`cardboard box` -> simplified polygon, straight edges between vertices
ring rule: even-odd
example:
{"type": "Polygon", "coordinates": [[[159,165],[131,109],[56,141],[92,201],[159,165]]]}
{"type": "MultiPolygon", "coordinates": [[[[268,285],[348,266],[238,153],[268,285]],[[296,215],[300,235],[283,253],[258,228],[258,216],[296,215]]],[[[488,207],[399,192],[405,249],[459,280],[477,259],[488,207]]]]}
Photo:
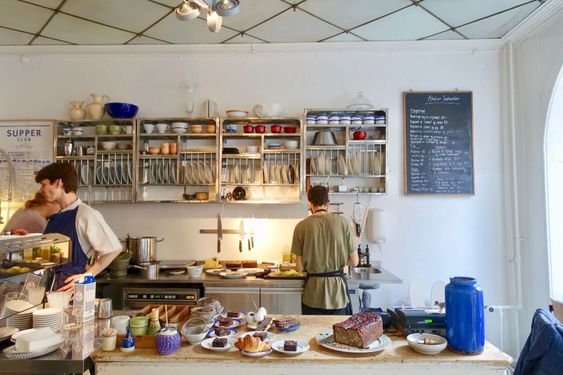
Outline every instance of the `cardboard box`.
{"type": "Polygon", "coordinates": [[[91,275],[87,275],[82,279],[76,279],[74,293],[73,312],[76,318],[76,322],[81,324],[95,319],[95,301],[96,285],[95,278],[91,275]]]}

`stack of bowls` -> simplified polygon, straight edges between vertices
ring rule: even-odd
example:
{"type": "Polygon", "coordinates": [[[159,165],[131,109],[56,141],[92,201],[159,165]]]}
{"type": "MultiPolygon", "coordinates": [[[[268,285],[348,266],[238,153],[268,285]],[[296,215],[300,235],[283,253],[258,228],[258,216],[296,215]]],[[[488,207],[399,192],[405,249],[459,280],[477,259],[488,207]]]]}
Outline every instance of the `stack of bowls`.
{"type": "Polygon", "coordinates": [[[58,331],[62,327],[63,319],[63,310],[60,308],[48,308],[39,310],[33,312],[33,328],[38,328],[49,327],[54,331],[58,331]]]}
{"type": "Polygon", "coordinates": [[[122,252],[121,254],[116,257],[108,267],[109,270],[112,277],[127,276],[127,270],[129,265],[130,257],[130,253],[126,252],[122,252]]]}
{"type": "Polygon", "coordinates": [[[148,317],[146,316],[136,316],[131,318],[129,322],[131,335],[136,336],[140,336],[145,335],[147,334],[148,326],[148,317]]]}
{"type": "Polygon", "coordinates": [[[7,317],[7,326],[13,327],[22,330],[32,328],[32,315],[35,310],[32,304],[26,301],[22,300],[12,300],[5,303],[5,315],[3,315],[7,317]]]}
{"type": "Polygon", "coordinates": [[[173,122],[171,125],[173,133],[182,134],[187,133],[188,129],[188,123],[184,122],[173,122]]]}

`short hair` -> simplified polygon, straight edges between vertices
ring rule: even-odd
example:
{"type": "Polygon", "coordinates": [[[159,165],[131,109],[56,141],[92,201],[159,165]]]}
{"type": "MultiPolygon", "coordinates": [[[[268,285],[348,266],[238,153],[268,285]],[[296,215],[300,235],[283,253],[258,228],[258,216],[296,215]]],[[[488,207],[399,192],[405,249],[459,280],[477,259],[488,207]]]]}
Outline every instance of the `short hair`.
{"type": "Polygon", "coordinates": [[[38,207],[40,207],[48,203],[44,195],[38,192],[37,192],[32,199],[27,200],[24,205],[25,209],[32,209],[38,207]]]}
{"type": "Polygon", "coordinates": [[[320,206],[326,205],[329,201],[328,191],[325,187],[320,185],[317,185],[310,188],[307,194],[308,201],[317,207],[320,206]]]}
{"type": "Polygon", "coordinates": [[[72,192],[76,192],[78,187],[78,180],[76,171],[73,165],[69,163],[52,163],[42,168],[37,174],[35,178],[35,182],[39,183],[45,179],[48,179],[51,184],[57,180],[57,179],[61,179],[63,183],[64,189],[66,193],[72,192]]]}

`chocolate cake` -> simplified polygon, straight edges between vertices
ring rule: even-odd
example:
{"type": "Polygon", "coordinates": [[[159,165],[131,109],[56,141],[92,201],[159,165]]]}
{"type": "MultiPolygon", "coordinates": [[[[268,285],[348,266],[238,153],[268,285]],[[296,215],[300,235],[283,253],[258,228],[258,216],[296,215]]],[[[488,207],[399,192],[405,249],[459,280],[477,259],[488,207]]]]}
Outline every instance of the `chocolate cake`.
{"type": "Polygon", "coordinates": [[[381,317],[379,315],[372,312],[362,312],[353,315],[345,321],[337,323],[333,325],[334,340],[339,343],[360,348],[366,348],[383,334],[383,325],[381,317]]]}
{"type": "Polygon", "coordinates": [[[219,319],[218,325],[220,326],[227,327],[232,325],[233,323],[233,319],[229,317],[219,317],[218,321],[219,319]]]}
{"type": "Polygon", "coordinates": [[[217,337],[223,336],[227,336],[230,335],[231,331],[227,328],[221,327],[214,327],[214,332],[217,337]]]}
{"type": "Polygon", "coordinates": [[[294,340],[285,340],[284,343],[284,351],[297,351],[297,342],[294,340]]]}
{"type": "Polygon", "coordinates": [[[212,347],[224,347],[227,345],[228,341],[226,338],[215,338],[212,342],[212,347]]]}
{"type": "Polygon", "coordinates": [[[227,312],[227,317],[236,318],[238,318],[240,315],[241,314],[240,311],[231,311],[227,312]]]}

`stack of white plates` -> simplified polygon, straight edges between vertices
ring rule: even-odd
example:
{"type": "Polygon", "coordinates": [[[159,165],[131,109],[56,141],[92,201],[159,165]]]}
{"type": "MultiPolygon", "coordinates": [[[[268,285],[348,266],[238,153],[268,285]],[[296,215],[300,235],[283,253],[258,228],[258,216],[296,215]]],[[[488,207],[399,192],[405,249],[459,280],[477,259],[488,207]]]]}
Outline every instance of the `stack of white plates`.
{"type": "Polygon", "coordinates": [[[26,301],[22,300],[12,300],[5,303],[5,316],[9,318],[7,318],[7,326],[18,328],[19,330],[23,330],[28,329],[32,327],[32,315],[35,310],[32,304],[26,301]]]}
{"type": "Polygon", "coordinates": [[[51,328],[55,332],[59,330],[62,326],[63,320],[63,310],[60,308],[48,308],[39,310],[33,312],[33,328],[38,328],[47,327],[51,328]]]}

